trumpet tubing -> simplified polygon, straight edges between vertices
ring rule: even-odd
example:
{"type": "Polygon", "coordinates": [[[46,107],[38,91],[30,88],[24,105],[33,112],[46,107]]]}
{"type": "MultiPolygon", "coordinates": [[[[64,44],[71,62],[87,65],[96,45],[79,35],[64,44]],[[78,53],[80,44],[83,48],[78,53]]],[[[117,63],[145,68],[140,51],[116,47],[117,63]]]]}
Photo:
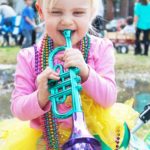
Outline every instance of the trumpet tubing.
{"type": "Polygon", "coordinates": [[[67,48],[71,48],[72,47],[71,38],[71,30],[65,30],[64,29],[63,34],[66,40],[66,46],[58,47],[53,50],[49,56],[49,65],[52,69],[56,71],[59,70],[60,72],[60,79],[59,81],[49,80],[48,84],[49,86],[49,91],[51,94],[49,97],[50,102],[51,100],[52,106],[52,111],[55,117],[59,119],[59,118],[64,119],[69,117],[72,116],[73,126],[72,134],[71,135],[69,139],[62,147],[63,150],[101,150],[101,145],[98,141],[98,140],[93,137],[89,132],[86,126],[82,109],[80,94],[80,92],[82,88],[80,84],[81,80],[78,74],[79,74],[79,69],[74,67],[70,67],[67,72],[64,70],[62,65],[58,64],[54,66],[53,62],[54,58],[54,57],[58,52],[63,51],[67,48]],[[58,105],[61,104],[65,103],[66,98],[70,95],[72,96],[72,108],[67,112],[63,114],[58,112],[58,105]]]}

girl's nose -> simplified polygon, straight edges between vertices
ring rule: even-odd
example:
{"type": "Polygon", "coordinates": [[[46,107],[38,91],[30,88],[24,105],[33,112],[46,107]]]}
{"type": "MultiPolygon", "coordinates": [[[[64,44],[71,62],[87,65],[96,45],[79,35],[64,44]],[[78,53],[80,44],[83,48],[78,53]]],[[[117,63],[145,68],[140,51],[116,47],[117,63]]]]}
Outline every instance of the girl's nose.
{"type": "Polygon", "coordinates": [[[68,27],[73,25],[73,21],[72,17],[66,16],[65,16],[61,18],[61,22],[60,22],[62,26],[68,27]]]}

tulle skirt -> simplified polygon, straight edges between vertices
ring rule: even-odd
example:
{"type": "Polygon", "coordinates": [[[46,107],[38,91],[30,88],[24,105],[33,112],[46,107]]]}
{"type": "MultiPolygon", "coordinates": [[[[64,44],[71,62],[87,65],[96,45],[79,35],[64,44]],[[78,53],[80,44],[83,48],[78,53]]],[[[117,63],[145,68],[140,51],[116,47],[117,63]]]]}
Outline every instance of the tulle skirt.
{"type": "MultiPolygon", "coordinates": [[[[96,137],[98,140],[102,142],[103,149],[105,147],[109,147],[106,149],[116,149],[117,140],[119,135],[119,146],[123,145],[125,138],[130,138],[128,137],[124,137],[129,133],[124,133],[128,131],[125,128],[125,126],[126,122],[130,130],[134,125],[138,114],[138,113],[133,110],[130,106],[124,104],[118,103],[114,104],[112,107],[105,109],[101,107],[88,97],[86,95],[82,94],[81,96],[82,100],[83,112],[84,110],[85,119],[88,129],[92,135],[96,137]]],[[[13,118],[9,119],[0,121],[0,150],[38,150],[36,149],[44,150],[45,148],[42,136],[42,132],[43,131],[30,128],[28,120],[26,123],[18,120],[19,119],[13,118]]],[[[63,137],[60,142],[63,143],[67,141],[71,133],[71,130],[61,126],[59,126],[59,131],[63,137]]],[[[127,140],[126,143],[127,145],[127,140]]]]}

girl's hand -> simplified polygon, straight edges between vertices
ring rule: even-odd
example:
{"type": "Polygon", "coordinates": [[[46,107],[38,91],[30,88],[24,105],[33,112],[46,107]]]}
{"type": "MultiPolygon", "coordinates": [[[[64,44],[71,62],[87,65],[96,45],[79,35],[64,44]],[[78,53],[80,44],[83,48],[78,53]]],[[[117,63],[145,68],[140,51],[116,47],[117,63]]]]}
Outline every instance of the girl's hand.
{"type": "Polygon", "coordinates": [[[42,72],[42,73],[38,75],[37,79],[38,91],[38,102],[41,108],[44,108],[46,104],[47,104],[49,100],[48,101],[48,97],[50,94],[48,91],[48,79],[59,80],[60,78],[59,79],[59,74],[48,67],[42,72]]]}
{"type": "Polygon", "coordinates": [[[80,51],[77,49],[72,48],[67,50],[64,52],[63,61],[64,59],[64,66],[65,68],[74,67],[78,67],[80,69],[80,73],[79,74],[81,78],[82,82],[86,81],[88,77],[89,73],[89,69],[87,64],[86,64],[82,54],[81,51],[80,51]]]}

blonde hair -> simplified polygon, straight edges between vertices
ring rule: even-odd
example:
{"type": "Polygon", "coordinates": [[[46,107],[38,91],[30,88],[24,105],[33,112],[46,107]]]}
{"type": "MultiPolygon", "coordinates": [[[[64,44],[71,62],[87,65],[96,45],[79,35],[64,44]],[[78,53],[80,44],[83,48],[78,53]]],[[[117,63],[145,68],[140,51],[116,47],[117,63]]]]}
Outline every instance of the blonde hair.
{"type": "Polygon", "coordinates": [[[58,0],[37,0],[37,3],[41,6],[44,11],[45,7],[47,10],[47,8],[50,9],[54,6],[57,1],[58,0]]]}
{"type": "Polygon", "coordinates": [[[91,4],[92,12],[92,17],[94,20],[94,17],[98,14],[99,6],[100,8],[99,4],[99,0],[90,0],[91,4]]]}
{"type": "MultiPolygon", "coordinates": [[[[45,8],[52,9],[52,7],[56,4],[57,0],[37,0],[37,3],[42,7],[43,11],[45,8]]],[[[97,15],[99,8],[99,0],[89,0],[91,4],[92,12],[92,19],[97,15]]]]}

